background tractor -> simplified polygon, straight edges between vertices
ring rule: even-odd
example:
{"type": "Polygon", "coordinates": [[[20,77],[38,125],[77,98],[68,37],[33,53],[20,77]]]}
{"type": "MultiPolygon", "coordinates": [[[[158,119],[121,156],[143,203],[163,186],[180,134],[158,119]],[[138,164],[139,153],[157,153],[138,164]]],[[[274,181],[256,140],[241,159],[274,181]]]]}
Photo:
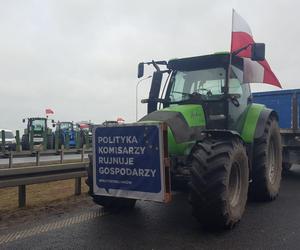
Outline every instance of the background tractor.
{"type": "Polygon", "coordinates": [[[55,140],[57,140],[59,141],[54,143],[58,145],[56,146],[61,149],[61,145],[64,145],[72,148],[76,147],[76,129],[75,131],[73,122],[62,122],[58,121],[56,124],[56,128],[55,133],[57,135],[54,135],[55,140]],[[67,143],[68,141],[68,145],[65,145],[67,143]]]}
{"type": "MultiPolygon", "coordinates": [[[[244,60],[233,53],[221,53],[209,55],[178,59],[167,61],[154,61],[139,64],[138,77],[143,77],[145,64],[154,66],[156,70],[153,74],[149,98],[141,101],[148,104],[148,114],[137,123],[162,122],[168,124],[168,149],[171,166],[171,186],[173,190],[182,189],[189,192],[189,200],[193,210],[193,214],[204,226],[216,228],[231,228],[240,220],[245,209],[248,194],[253,199],[261,201],[272,201],[278,196],[281,181],[282,159],[281,139],[278,124],[278,116],[276,112],[260,104],[252,103],[252,97],[249,84],[243,83],[244,60]],[[161,86],[164,73],[166,77],[165,85],[161,86]],[[161,70],[162,65],[165,69],[161,70]]],[[[134,207],[135,200],[127,197],[116,197],[94,194],[95,167],[91,159],[88,182],[90,187],[90,193],[96,203],[101,205],[110,210],[115,210],[134,207]]],[[[264,46],[252,46],[252,61],[264,60],[264,46]]]]}
{"type": "MultiPolygon", "coordinates": [[[[48,127],[47,122],[47,118],[35,117],[33,118],[27,118],[27,124],[26,128],[24,129],[24,133],[21,142],[23,151],[24,150],[32,150],[38,147],[45,149],[43,150],[49,149],[53,149],[53,143],[54,139],[53,137],[51,128],[48,127]]],[[[26,119],[23,119],[23,123],[25,123],[26,119]]],[[[52,125],[54,123],[53,119],[52,121],[52,125]]]]}
{"type": "Polygon", "coordinates": [[[89,121],[80,121],[82,122],[77,122],[75,126],[76,126],[76,130],[79,132],[80,143],[80,147],[82,147],[84,145],[88,146],[91,145],[92,141],[92,125],[94,124],[89,121]]]}

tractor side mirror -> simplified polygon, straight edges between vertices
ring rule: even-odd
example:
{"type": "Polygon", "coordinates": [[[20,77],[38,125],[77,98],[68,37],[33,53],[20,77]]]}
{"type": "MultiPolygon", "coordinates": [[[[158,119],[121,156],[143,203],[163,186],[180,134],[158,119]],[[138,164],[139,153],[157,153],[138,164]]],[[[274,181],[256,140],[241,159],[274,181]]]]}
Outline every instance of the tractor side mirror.
{"type": "Polygon", "coordinates": [[[25,123],[25,119],[22,119],[22,122],[25,123]]]}
{"type": "Polygon", "coordinates": [[[143,77],[144,73],[144,63],[139,63],[138,66],[138,78],[139,78],[143,77]]]}
{"type": "Polygon", "coordinates": [[[265,60],[265,44],[263,43],[255,43],[252,45],[251,52],[251,60],[256,61],[261,61],[265,60]]]}

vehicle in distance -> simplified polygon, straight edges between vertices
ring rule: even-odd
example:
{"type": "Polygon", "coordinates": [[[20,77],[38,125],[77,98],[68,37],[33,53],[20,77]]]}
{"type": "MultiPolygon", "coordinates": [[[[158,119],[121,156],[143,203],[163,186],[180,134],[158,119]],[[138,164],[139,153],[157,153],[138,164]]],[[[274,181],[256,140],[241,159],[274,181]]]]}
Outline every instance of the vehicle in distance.
{"type": "MultiPolygon", "coordinates": [[[[16,149],[16,139],[12,130],[5,129],[1,129],[0,128],[1,134],[3,130],[4,132],[5,141],[4,148],[7,150],[11,151],[15,151],[16,149]]],[[[2,144],[2,139],[1,142],[2,144]]]]}
{"type": "Polygon", "coordinates": [[[299,124],[300,118],[299,114],[300,108],[300,89],[290,89],[288,90],[270,91],[253,93],[253,100],[254,102],[263,104],[267,107],[274,110],[278,113],[280,120],[279,118],[280,131],[282,139],[283,153],[283,171],[289,171],[293,164],[300,164],[300,129],[299,124]]]}

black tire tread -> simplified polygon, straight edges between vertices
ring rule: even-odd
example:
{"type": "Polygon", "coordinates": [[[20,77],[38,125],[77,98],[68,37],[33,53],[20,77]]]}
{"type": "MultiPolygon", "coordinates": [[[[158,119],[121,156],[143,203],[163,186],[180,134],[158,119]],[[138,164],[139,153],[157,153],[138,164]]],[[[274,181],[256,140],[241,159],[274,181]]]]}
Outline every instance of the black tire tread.
{"type": "MultiPolygon", "coordinates": [[[[252,171],[252,182],[249,190],[250,196],[252,200],[261,201],[270,201],[274,200],[278,196],[278,192],[271,192],[268,186],[268,179],[266,171],[266,167],[268,144],[268,139],[271,133],[276,133],[280,141],[280,133],[277,120],[274,116],[270,116],[266,124],[264,131],[263,136],[254,142],[253,164],[252,171]]],[[[279,159],[280,162],[278,167],[281,168],[282,162],[281,164],[282,159],[281,144],[279,141],[277,147],[280,147],[279,159]]],[[[279,178],[278,191],[279,191],[281,175],[281,169],[277,178],[279,178]]]]}
{"type": "MultiPolygon", "coordinates": [[[[231,219],[226,207],[226,195],[227,181],[226,177],[229,171],[228,164],[233,151],[236,150],[242,150],[245,158],[247,158],[245,149],[242,143],[238,138],[230,139],[208,139],[198,144],[193,154],[194,159],[191,170],[191,182],[189,183],[190,189],[190,202],[193,208],[193,215],[205,226],[212,229],[227,228],[233,227],[239,220],[231,219]]],[[[248,190],[248,178],[246,184],[248,190]]],[[[247,200],[247,192],[245,195],[247,200]]],[[[247,172],[248,170],[248,164],[247,166],[247,172]]]]}

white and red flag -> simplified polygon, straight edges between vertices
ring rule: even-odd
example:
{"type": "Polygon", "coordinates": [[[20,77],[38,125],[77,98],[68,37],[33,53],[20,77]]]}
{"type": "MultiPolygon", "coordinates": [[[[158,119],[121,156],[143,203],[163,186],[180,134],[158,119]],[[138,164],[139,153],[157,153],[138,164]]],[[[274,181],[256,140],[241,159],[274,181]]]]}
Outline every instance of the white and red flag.
{"type": "MultiPolygon", "coordinates": [[[[275,75],[272,71],[267,61],[265,60],[256,62],[251,60],[251,46],[248,46],[248,48],[239,52],[237,56],[244,58],[244,77],[243,82],[248,83],[265,83],[276,86],[281,88],[281,84],[275,75]]],[[[249,26],[245,20],[233,9],[232,24],[231,49],[231,52],[237,51],[237,50],[242,48],[250,44],[250,45],[255,43],[252,34],[251,30],[249,26]]]]}
{"type": "Polygon", "coordinates": [[[52,109],[48,108],[46,109],[45,110],[46,115],[53,114],[54,114],[54,111],[52,109]]]}
{"type": "Polygon", "coordinates": [[[119,124],[123,124],[125,121],[122,117],[118,117],[117,120],[118,125],[119,124]]]}

